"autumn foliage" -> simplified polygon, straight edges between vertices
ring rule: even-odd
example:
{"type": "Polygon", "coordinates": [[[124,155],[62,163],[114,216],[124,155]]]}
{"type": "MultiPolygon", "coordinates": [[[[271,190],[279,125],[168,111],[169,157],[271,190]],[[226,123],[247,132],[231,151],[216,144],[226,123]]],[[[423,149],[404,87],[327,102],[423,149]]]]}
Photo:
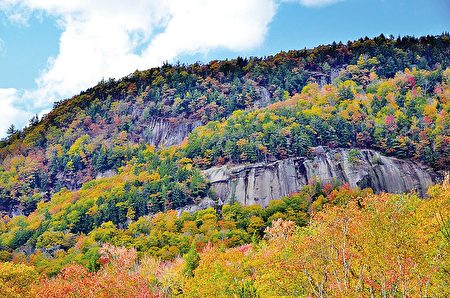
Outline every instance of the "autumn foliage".
{"type": "Polygon", "coordinates": [[[413,161],[439,174],[450,168],[450,39],[448,33],[438,36],[361,39],[347,44],[337,43],[308,50],[283,52],[264,58],[247,58],[188,65],[168,65],[135,73],[123,79],[104,81],[72,98],[56,103],[53,110],[40,120],[35,116],[22,131],[11,128],[8,137],[0,142],[0,297],[168,297],[180,295],[187,297],[256,297],[279,296],[334,297],[409,297],[450,296],[450,185],[448,179],[430,188],[427,198],[420,199],[416,194],[373,194],[372,189],[353,189],[337,180],[324,184],[313,179],[302,189],[285,197],[271,201],[266,208],[231,203],[192,212],[178,212],[181,208],[217,197],[201,169],[225,164],[266,163],[291,157],[314,158],[319,156],[318,146],[349,148],[349,162],[358,163],[356,148],[371,148],[383,154],[413,161]],[[175,137],[157,130],[181,133],[175,137]]]}
{"type": "Polygon", "coordinates": [[[360,297],[374,296],[379,297],[426,297],[430,296],[443,297],[450,295],[449,289],[450,277],[448,273],[450,254],[450,242],[448,236],[450,213],[450,184],[447,179],[441,186],[435,186],[430,189],[431,198],[424,201],[410,195],[374,195],[350,201],[344,206],[329,206],[314,216],[312,221],[307,227],[295,229],[294,222],[279,220],[266,230],[267,241],[241,253],[238,248],[223,252],[216,250],[204,254],[193,280],[187,282],[186,288],[190,290],[188,296],[199,297],[213,293],[233,293],[246,287],[254,289],[256,293],[263,296],[360,297]]]}
{"type": "Polygon", "coordinates": [[[410,297],[445,297],[449,295],[450,241],[450,182],[447,177],[443,183],[430,188],[428,200],[419,199],[416,195],[402,195],[384,194],[353,198],[349,192],[346,204],[335,205],[328,202],[321,211],[314,213],[312,220],[306,227],[299,227],[292,221],[281,219],[276,220],[267,228],[263,239],[228,249],[210,244],[201,249],[191,247],[198,252],[169,261],[163,261],[147,256],[137,257],[136,250],[104,244],[99,251],[100,269],[93,272],[78,264],[67,265],[54,278],[43,275],[39,278],[34,268],[23,264],[0,263],[0,291],[3,297],[170,297],[180,295],[184,297],[255,297],[278,296],[335,297],[399,296],[410,297]],[[192,266],[192,254],[196,255],[196,266],[192,266]]]}
{"type": "Polygon", "coordinates": [[[158,295],[152,294],[147,284],[147,280],[140,274],[137,268],[136,250],[132,249],[113,247],[109,245],[104,245],[100,251],[101,255],[100,260],[102,266],[100,270],[96,272],[90,272],[83,266],[76,264],[70,265],[66,267],[54,278],[44,277],[36,288],[36,297],[103,297],[157,297],[158,295]]]}

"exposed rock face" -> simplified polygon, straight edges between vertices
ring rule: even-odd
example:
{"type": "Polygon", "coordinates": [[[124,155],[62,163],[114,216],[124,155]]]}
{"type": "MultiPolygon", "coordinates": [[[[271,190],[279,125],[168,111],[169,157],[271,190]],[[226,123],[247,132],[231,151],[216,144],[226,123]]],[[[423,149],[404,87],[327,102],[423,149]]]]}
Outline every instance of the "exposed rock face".
{"type": "Polygon", "coordinates": [[[271,200],[277,199],[299,190],[310,182],[316,180],[327,183],[337,180],[348,183],[352,187],[366,188],[370,187],[376,192],[400,193],[415,190],[422,196],[426,193],[427,188],[436,180],[437,175],[425,166],[415,162],[384,156],[374,150],[357,150],[341,149],[331,150],[321,147],[315,148],[316,157],[309,159],[302,157],[291,158],[270,163],[260,163],[248,165],[224,166],[211,168],[204,171],[205,176],[209,179],[218,198],[225,202],[236,201],[245,205],[258,204],[266,207],[271,200]]]}
{"type": "Polygon", "coordinates": [[[97,174],[95,179],[109,178],[114,176],[117,175],[117,171],[113,169],[109,169],[111,170],[105,170],[107,171],[103,172],[97,174]]]}
{"type": "Polygon", "coordinates": [[[196,121],[182,122],[178,121],[172,122],[167,119],[161,118],[152,118],[147,125],[146,130],[148,134],[144,137],[148,143],[155,145],[157,147],[166,147],[174,145],[180,144],[183,140],[192,130],[201,125],[202,125],[202,121],[196,121]]]}
{"type": "Polygon", "coordinates": [[[211,198],[207,197],[195,204],[193,204],[187,205],[181,208],[177,209],[179,215],[183,214],[182,213],[182,212],[186,212],[193,213],[193,212],[209,208],[210,207],[215,207],[216,203],[211,198]]]}
{"type": "Polygon", "coordinates": [[[271,101],[271,96],[269,91],[264,87],[260,87],[258,90],[260,95],[260,99],[255,102],[255,108],[259,108],[266,107],[271,101]]]}

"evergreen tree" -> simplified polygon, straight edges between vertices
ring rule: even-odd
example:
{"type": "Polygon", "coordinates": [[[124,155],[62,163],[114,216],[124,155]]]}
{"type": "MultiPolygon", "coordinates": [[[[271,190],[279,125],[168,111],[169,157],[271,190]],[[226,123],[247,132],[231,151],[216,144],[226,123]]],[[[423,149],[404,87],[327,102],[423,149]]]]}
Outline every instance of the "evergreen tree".
{"type": "Polygon", "coordinates": [[[39,118],[37,114],[36,115],[32,117],[29,121],[29,126],[31,127],[37,125],[39,121],[39,118]]]}
{"type": "Polygon", "coordinates": [[[10,137],[18,132],[18,131],[15,126],[16,125],[12,124],[8,127],[7,131],[7,135],[10,137]]]}

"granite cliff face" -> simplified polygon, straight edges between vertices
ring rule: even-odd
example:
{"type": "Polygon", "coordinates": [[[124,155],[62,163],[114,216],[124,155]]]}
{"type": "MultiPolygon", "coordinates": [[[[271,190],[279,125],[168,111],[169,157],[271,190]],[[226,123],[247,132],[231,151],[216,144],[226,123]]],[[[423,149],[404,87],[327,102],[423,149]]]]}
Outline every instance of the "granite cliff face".
{"type": "Polygon", "coordinates": [[[146,139],[147,143],[154,145],[157,147],[167,147],[180,144],[189,133],[198,126],[202,125],[202,121],[188,121],[182,122],[177,120],[177,121],[172,122],[167,119],[163,118],[152,118],[146,125],[146,136],[143,138],[146,139]]]}
{"type": "Polygon", "coordinates": [[[260,163],[247,165],[225,166],[211,168],[204,171],[205,176],[209,179],[218,199],[224,202],[236,201],[245,205],[258,204],[266,207],[272,199],[277,199],[299,190],[310,182],[316,180],[327,183],[337,180],[348,183],[352,187],[366,188],[370,187],[376,192],[400,193],[415,190],[423,197],[428,187],[436,180],[437,174],[432,172],[429,168],[416,162],[384,156],[374,150],[338,149],[330,150],[323,147],[316,147],[314,158],[296,157],[269,163],[260,163]]]}

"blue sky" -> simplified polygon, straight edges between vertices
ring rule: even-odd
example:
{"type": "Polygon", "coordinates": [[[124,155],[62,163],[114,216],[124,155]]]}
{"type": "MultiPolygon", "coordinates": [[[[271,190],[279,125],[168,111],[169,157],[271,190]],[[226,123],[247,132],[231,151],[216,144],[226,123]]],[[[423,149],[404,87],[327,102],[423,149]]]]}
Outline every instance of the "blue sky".
{"type": "Polygon", "coordinates": [[[283,50],[307,48],[336,41],[344,42],[366,36],[372,37],[383,33],[387,36],[439,34],[450,29],[450,1],[446,0],[233,0],[224,1],[210,0],[169,0],[163,2],[155,0],[136,0],[127,2],[122,0],[73,0],[69,2],[54,0],[0,0],[0,136],[4,136],[5,129],[12,123],[22,127],[34,113],[44,113],[49,110],[53,101],[69,97],[93,85],[103,78],[124,76],[138,69],[146,69],[160,64],[165,60],[188,63],[198,61],[206,62],[213,59],[232,58],[238,56],[266,56],[283,50]]]}

